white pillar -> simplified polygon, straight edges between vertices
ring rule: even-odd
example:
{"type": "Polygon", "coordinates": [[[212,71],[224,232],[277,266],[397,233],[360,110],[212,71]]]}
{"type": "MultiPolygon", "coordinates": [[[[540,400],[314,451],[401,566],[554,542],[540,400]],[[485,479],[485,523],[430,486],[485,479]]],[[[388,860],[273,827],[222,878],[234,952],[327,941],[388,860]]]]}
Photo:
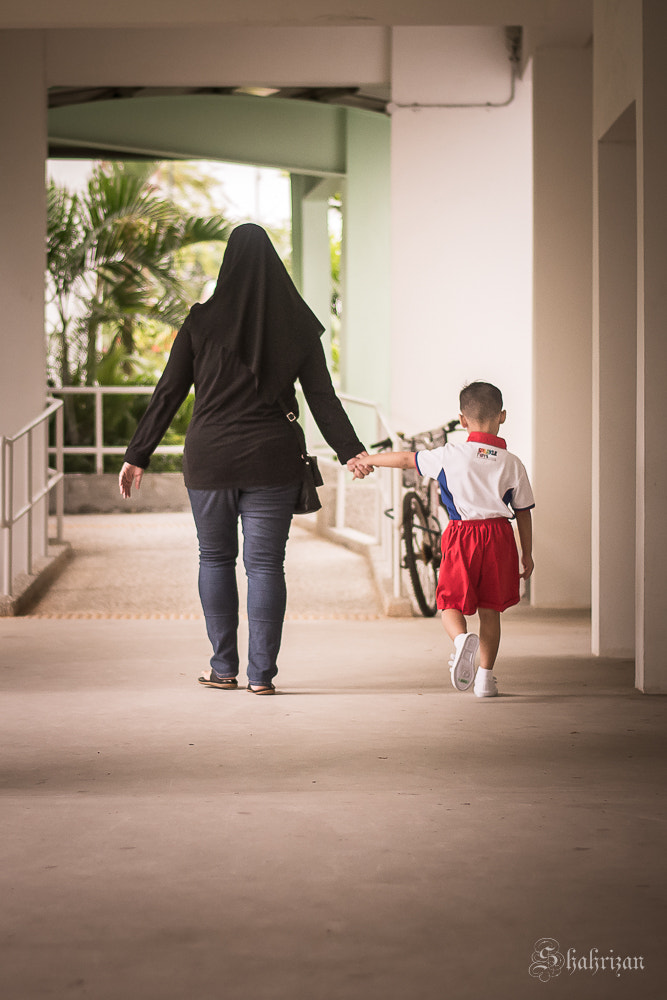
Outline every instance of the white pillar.
{"type": "Polygon", "coordinates": [[[665,499],[667,495],[667,464],[664,458],[664,439],[667,422],[667,339],[665,328],[667,320],[667,198],[665,194],[665,179],[667,175],[667,133],[664,122],[667,103],[667,68],[664,57],[664,41],[667,36],[667,9],[661,0],[643,0],[643,99],[640,119],[638,216],[639,220],[639,263],[637,505],[636,684],[645,693],[667,693],[667,616],[665,609],[667,590],[667,520],[665,516],[665,499]]]}
{"type": "Polygon", "coordinates": [[[459,391],[466,382],[480,378],[501,387],[509,415],[505,426],[508,446],[530,465],[532,447],[531,316],[532,177],[531,172],[531,79],[517,80],[514,98],[504,107],[485,106],[509,101],[511,93],[511,67],[501,28],[395,28],[392,49],[392,157],[391,196],[392,226],[392,412],[398,429],[408,432],[433,428],[457,416],[459,391]]]}
{"type": "Polygon", "coordinates": [[[632,595],[635,570],[635,508],[637,333],[637,222],[636,117],[634,102],[598,143],[596,151],[596,210],[594,274],[593,430],[592,647],[596,655],[631,658],[634,654],[635,610],[632,595]]]}
{"type": "Polygon", "coordinates": [[[591,409],[592,285],[592,155],[591,132],[592,92],[590,51],[570,49],[540,49],[535,54],[533,72],[534,120],[534,417],[535,557],[536,569],[532,589],[532,602],[543,607],[588,607],[590,603],[591,557],[591,409]]]}
{"type": "MultiPolygon", "coordinates": [[[[1,383],[0,400],[0,435],[11,436],[44,410],[45,402],[44,288],[46,220],[45,176],[46,144],[46,96],[42,33],[35,31],[0,31],[0,134],[2,141],[0,152],[0,294],[2,302],[2,316],[0,326],[1,383]]],[[[23,520],[14,531],[14,573],[25,570],[27,547],[26,524],[23,520]]],[[[15,470],[18,484],[15,493],[15,503],[22,504],[25,498],[23,487],[26,453],[22,449],[17,451],[15,470]]],[[[33,534],[33,556],[44,555],[43,523],[33,534]]],[[[36,441],[35,468],[44,469],[44,439],[36,441]]]]}
{"type": "Polygon", "coordinates": [[[0,155],[0,284],[3,305],[0,338],[2,349],[2,391],[0,395],[0,432],[11,434],[37,415],[45,405],[44,290],[46,219],[45,177],[46,143],[46,103],[41,32],[0,30],[0,133],[2,140],[0,155]]]}

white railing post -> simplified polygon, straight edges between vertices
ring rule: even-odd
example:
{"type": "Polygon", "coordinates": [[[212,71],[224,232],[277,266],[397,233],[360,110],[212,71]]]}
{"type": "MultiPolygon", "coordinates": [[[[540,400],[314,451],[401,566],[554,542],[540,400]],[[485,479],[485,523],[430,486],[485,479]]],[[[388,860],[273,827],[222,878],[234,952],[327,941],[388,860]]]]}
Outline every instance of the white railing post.
{"type": "Polygon", "coordinates": [[[391,551],[392,555],[392,583],[393,597],[399,599],[402,595],[401,550],[402,516],[402,469],[391,469],[391,485],[392,503],[394,514],[391,551]]]}
{"type": "Polygon", "coordinates": [[[32,575],[33,559],[33,470],[32,466],[33,458],[33,428],[27,432],[26,439],[26,478],[25,482],[27,511],[27,555],[26,559],[27,563],[27,571],[28,575],[32,575]]]}
{"type": "Polygon", "coordinates": [[[9,549],[10,539],[8,533],[12,532],[8,525],[8,521],[6,508],[7,474],[7,465],[6,461],[7,441],[3,435],[0,439],[0,526],[2,529],[3,547],[2,590],[3,594],[8,594],[8,580],[10,572],[9,557],[9,549]]]}
{"type": "Polygon", "coordinates": [[[3,493],[5,497],[5,512],[4,516],[5,538],[4,581],[4,592],[11,596],[13,579],[13,491],[13,443],[11,439],[4,440],[5,449],[3,456],[3,464],[5,476],[3,486],[3,493]]]}
{"type": "Polygon", "coordinates": [[[95,405],[95,447],[96,473],[100,474],[104,472],[103,432],[103,405],[102,388],[98,386],[95,389],[94,399],[95,405]]]}
{"type": "Polygon", "coordinates": [[[343,529],[345,525],[346,516],[346,481],[345,477],[346,467],[339,465],[337,471],[336,505],[335,524],[337,530],[343,529]]]}
{"type": "MultiPolygon", "coordinates": [[[[48,485],[50,472],[48,462],[48,450],[49,422],[47,421],[44,428],[44,432],[42,440],[43,450],[43,465],[41,471],[44,483],[48,485]]],[[[45,500],[45,515],[42,522],[42,539],[43,551],[47,554],[49,543],[49,497],[47,493],[45,500]]]]}
{"type": "Polygon", "coordinates": [[[56,541],[62,542],[63,538],[64,496],[64,453],[63,449],[64,441],[64,406],[61,404],[56,411],[55,416],[56,425],[55,434],[56,456],[56,478],[56,541]]]}

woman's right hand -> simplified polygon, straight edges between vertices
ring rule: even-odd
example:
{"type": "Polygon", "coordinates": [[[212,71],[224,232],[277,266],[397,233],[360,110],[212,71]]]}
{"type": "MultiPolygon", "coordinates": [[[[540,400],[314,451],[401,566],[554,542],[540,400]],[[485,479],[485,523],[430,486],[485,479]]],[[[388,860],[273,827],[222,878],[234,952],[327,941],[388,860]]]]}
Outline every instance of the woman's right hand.
{"type": "Polygon", "coordinates": [[[133,484],[136,490],[139,490],[144,470],[141,468],[124,462],[119,475],[119,487],[122,498],[129,499],[131,496],[131,491],[133,484]]]}
{"type": "Polygon", "coordinates": [[[364,458],[370,458],[369,453],[365,451],[350,459],[347,463],[348,469],[352,472],[355,479],[362,479],[374,471],[372,466],[364,465],[364,458]]]}

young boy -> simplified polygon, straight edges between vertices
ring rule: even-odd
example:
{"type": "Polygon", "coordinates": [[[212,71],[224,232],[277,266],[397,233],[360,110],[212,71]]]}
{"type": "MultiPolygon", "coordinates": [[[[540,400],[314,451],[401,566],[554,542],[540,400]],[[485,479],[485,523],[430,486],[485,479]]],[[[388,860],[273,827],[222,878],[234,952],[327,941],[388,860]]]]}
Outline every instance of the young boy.
{"type": "Polygon", "coordinates": [[[518,458],[507,451],[505,441],[497,435],[506,418],[501,391],[487,382],[473,382],[460,392],[460,423],[470,434],[465,442],[417,452],[394,452],[362,457],[365,467],[386,466],[406,469],[416,467],[420,474],[437,480],[450,521],[442,536],[442,554],[437,591],[437,605],[446,631],[455,644],[449,663],[452,681],[457,690],[467,690],[474,680],[474,693],[479,697],[493,697],[499,692],[492,672],[500,644],[500,613],[519,602],[519,580],[529,578],[533,570],[531,510],[534,506],[533,493],[524,467],[518,458]],[[479,613],[480,637],[467,631],[466,616],[479,613]],[[514,535],[510,521],[516,519],[521,549],[521,573],[514,535]],[[474,664],[478,647],[480,652],[480,667],[475,676],[474,664]]]}

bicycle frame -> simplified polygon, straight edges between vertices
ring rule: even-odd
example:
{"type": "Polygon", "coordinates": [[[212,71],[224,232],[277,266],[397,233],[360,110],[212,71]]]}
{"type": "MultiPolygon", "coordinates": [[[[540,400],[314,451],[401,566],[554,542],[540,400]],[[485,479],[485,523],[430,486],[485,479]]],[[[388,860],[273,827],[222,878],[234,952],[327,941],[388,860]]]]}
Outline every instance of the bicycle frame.
{"type": "MultiPolygon", "coordinates": [[[[421,476],[416,468],[402,471],[401,483],[404,491],[401,507],[402,524],[401,537],[404,555],[401,565],[408,570],[416,602],[422,615],[431,617],[436,611],[435,589],[440,561],[440,544],[442,529],[438,515],[441,505],[437,483],[428,477],[421,476]],[[428,585],[429,594],[425,593],[424,582],[428,585]],[[408,501],[408,497],[414,497],[415,501],[408,501]],[[439,527],[433,527],[434,520],[439,527]]],[[[408,437],[400,432],[397,436],[404,450],[413,452],[420,450],[419,446],[429,449],[445,445],[448,437],[458,426],[458,420],[453,420],[441,427],[408,437]]],[[[390,438],[375,444],[370,447],[386,451],[391,449],[392,443],[390,438]]],[[[384,511],[386,516],[395,517],[393,508],[384,511]]]]}

